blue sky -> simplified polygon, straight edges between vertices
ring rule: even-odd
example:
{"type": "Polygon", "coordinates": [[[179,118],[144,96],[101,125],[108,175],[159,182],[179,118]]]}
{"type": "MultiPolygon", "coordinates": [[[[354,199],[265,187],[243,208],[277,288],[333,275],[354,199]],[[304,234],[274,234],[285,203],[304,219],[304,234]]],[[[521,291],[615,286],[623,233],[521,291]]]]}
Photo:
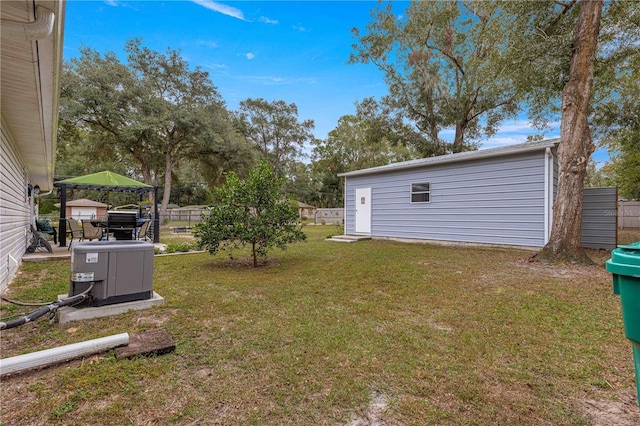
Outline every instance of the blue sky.
{"type": "MultiPolygon", "coordinates": [[[[125,62],[124,45],[127,40],[136,37],[142,38],[144,46],[163,53],[169,48],[181,51],[182,56],[192,67],[199,66],[209,73],[212,81],[231,110],[237,109],[238,103],[246,98],[263,98],[270,101],[279,100],[297,104],[300,120],[314,119],[316,137],[325,139],[343,115],[355,113],[354,102],[370,96],[381,98],[387,91],[382,72],[372,65],[348,65],[348,59],[355,41],[350,31],[354,26],[363,30],[371,18],[369,12],[377,6],[376,1],[218,1],[204,0],[182,1],[127,1],[119,0],[97,1],[69,0],[66,7],[64,54],[66,60],[79,56],[81,46],[88,46],[102,53],[113,51],[125,62]]],[[[500,132],[489,140],[482,141],[482,148],[525,142],[527,135],[536,133],[525,119],[504,121],[500,132]]],[[[395,8],[400,16],[409,2],[395,2],[395,8]]],[[[558,137],[560,127],[556,124],[546,137],[558,137]]],[[[452,139],[453,131],[444,130],[441,136],[452,139]]]]}

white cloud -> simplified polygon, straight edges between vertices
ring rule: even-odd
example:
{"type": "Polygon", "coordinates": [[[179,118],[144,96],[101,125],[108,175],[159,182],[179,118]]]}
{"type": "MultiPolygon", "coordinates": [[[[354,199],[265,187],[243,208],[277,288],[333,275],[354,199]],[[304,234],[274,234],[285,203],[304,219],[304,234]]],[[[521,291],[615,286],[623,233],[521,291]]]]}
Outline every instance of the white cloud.
{"type": "Polygon", "coordinates": [[[196,44],[201,46],[205,46],[215,48],[219,47],[218,46],[218,45],[215,41],[203,40],[196,40],[196,44]]]}
{"type": "Polygon", "coordinates": [[[227,70],[228,68],[229,67],[225,64],[205,64],[204,66],[211,69],[216,70],[227,70]]]}
{"type": "Polygon", "coordinates": [[[256,84],[264,86],[282,85],[299,84],[297,83],[310,84],[316,84],[317,82],[314,78],[300,77],[296,77],[292,78],[275,76],[264,76],[246,75],[244,76],[234,76],[238,79],[247,81],[250,84],[256,84]]]}
{"type": "Polygon", "coordinates": [[[261,16],[259,19],[259,21],[267,24],[275,24],[273,25],[280,23],[276,20],[274,20],[264,16],[261,16]]]}
{"type": "MultiPolygon", "coordinates": [[[[539,134],[543,134],[545,139],[555,138],[559,136],[559,130],[560,122],[554,121],[548,123],[548,129],[542,130],[536,129],[531,121],[524,119],[515,119],[517,120],[507,121],[500,125],[495,135],[489,138],[478,140],[481,149],[491,148],[527,142],[527,137],[539,134]]],[[[441,130],[439,135],[442,139],[452,142],[455,136],[455,128],[449,127],[441,130]]]]}
{"type": "MultiPolygon", "coordinates": [[[[511,132],[531,134],[536,133],[541,133],[541,130],[536,129],[531,121],[525,120],[514,120],[514,121],[503,124],[499,127],[499,132],[503,133],[506,132],[511,132]]],[[[559,128],[560,122],[555,121],[548,123],[548,127],[552,129],[559,128]]]]}
{"type": "Polygon", "coordinates": [[[252,60],[254,57],[255,59],[255,54],[254,54],[250,52],[245,55],[247,59],[252,60]]]}
{"type": "Polygon", "coordinates": [[[297,31],[302,32],[307,32],[307,29],[304,27],[300,25],[294,25],[292,28],[297,31]]]}
{"type": "Polygon", "coordinates": [[[526,137],[522,138],[521,137],[503,136],[494,136],[485,141],[481,142],[481,149],[491,148],[512,145],[526,142],[526,137]]]}
{"type": "Polygon", "coordinates": [[[245,21],[244,15],[242,11],[236,8],[213,1],[209,0],[190,0],[193,2],[212,11],[216,12],[238,19],[245,21]]]}
{"type": "Polygon", "coordinates": [[[115,7],[119,6],[118,5],[116,1],[117,0],[105,0],[105,3],[110,6],[115,7]]]}
{"type": "Polygon", "coordinates": [[[545,139],[551,139],[559,136],[559,130],[560,122],[555,121],[548,123],[548,128],[544,130],[536,129],[531,121],[525,120],[513,120],[515,121],[505,123],[500,126],[497,133],[492,137],[485,140],[481,141],[481,149],[502,146],[506,146],[526,142],[528,136],[543,134],[545,139]]]}

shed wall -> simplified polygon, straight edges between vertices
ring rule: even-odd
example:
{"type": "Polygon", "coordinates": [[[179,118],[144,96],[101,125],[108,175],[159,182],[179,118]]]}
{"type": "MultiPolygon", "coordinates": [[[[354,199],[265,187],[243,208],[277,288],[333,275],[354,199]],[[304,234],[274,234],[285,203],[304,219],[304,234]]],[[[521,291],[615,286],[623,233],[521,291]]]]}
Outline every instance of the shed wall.
{"type": "Polygon", "coordinates": [[[346,216],[345,233],[355,233],[355,188],[371,187],[371,235],[377,237],[401,238],[542,247],[545,243],[544,226],[544,172],[545,152],[533,152],[418,168],[347,177],[345,194],[346,216]],[[410,203],[411,183],[429,182],[431,186],[430,203],[410,203]]]}
{"type": "Polygon", "coordinates": [[[602,187],[600,188],[585,188],[584,192],[581,235],[581,240],[583,247],[598,249],[604,249],[611,250],[617,247],[617,187],[602,187]]]}
{"type": "Polygon", "coordinates": [[[27,185],[26,172],[8,132],[3,119],[0,128],[0,153],[1,157],[0,166],[0,293],[4,291],[16,273],[26,248],[26,236],[29,220],[29,208],[27,194],[27,185]]]}

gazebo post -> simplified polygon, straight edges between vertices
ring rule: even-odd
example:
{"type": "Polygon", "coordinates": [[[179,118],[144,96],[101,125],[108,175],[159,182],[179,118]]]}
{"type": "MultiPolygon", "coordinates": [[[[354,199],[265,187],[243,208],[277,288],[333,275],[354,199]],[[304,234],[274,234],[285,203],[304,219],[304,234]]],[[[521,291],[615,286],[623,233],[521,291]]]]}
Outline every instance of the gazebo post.
{"type": "Polygon", "coordinates": [[[59,247],[66,247],[66,194],[66,185],[61,185],[60,206],[59,234],[59,247]]]}
{"type": "Polygon", "coordinates": [[[154,189],[154,225],[153,240],[154,244],[155,244],[159,243],[160,225],[160,221],[158,207],[158,188],[157,185],[154,189]]]}

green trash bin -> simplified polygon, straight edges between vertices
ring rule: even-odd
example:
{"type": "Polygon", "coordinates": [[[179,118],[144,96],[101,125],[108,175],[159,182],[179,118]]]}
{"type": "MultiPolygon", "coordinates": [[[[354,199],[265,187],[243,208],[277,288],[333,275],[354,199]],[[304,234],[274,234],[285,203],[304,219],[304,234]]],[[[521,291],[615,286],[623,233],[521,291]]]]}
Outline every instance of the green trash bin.
{"type": "Polygon", "coordinates": [[[638,395],[638,404],[640,408],[640,242],[636,242],[625,246],[620,246],[612,251],[612,257],[606,263],[606,270],[612,273],[613,283],[613,292],[620,295],[624,327],[626,336],[632,343],[634,360],[636,383],[636,388],[638,395]]]}

